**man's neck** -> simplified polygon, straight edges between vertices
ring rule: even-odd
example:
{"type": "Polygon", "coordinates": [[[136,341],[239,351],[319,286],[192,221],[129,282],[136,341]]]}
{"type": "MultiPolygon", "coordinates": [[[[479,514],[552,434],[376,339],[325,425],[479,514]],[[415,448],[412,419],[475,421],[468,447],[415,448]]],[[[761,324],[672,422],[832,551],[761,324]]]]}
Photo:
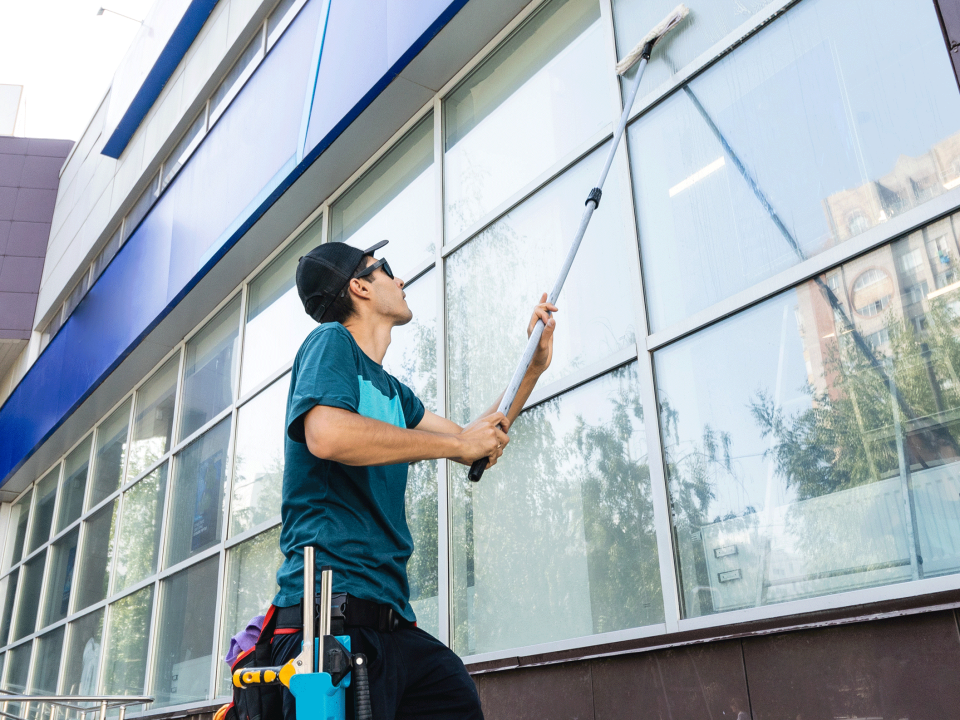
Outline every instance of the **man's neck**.
{"type": "Polygon", "coordinates": [[[367,318],[359,317],[353,317],[343,325],[350,332],[360,349],[373,361],[382,365],[383,359],[391,341],[392,324],[385,323],[381,320],[377,322],[367,318]]]}

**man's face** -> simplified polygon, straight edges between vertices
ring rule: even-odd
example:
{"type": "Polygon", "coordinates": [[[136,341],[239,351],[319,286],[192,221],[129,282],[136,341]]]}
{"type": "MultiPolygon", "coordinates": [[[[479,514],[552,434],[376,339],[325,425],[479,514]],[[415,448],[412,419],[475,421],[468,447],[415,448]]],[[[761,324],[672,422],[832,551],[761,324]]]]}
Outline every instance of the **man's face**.
{"type": "MultiPolygon", "coordinates": [[[[374,309],[380,314],[393,320],[393,325],[398,326],[408,324],[414,315],[405,301],[404,282],[400,277],[390,278],[381,265],[368,276],[362,278],[361,282],[367,281],[371,294],[374,309]]],[[[378,261],[374,258],[367,255],[365,268],[378,261]]]]}

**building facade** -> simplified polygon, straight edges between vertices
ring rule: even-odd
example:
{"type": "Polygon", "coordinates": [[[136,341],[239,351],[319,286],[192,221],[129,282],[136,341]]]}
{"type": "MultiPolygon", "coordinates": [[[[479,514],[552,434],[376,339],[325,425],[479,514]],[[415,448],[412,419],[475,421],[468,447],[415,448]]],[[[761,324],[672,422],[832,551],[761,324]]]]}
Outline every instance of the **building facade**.
{"type": "MultiPolygon", "coordinates": [[[[474,673],[488,717],[691,718],[960,717],[960,213],[959,10],[943,0],[703,0],[653,56],[596,213],[560,299],[554,362],[514,426],[508,454],[475,486],[452,461],[418,462],[409,472],[406,513],[417,546],[408,568],[419,625],[450,645],[474,673]]],[[[614,64],[673,7],[673,0],[379,0],[178,0],[155,7],[86,131],[62,166],[31,336],[1,386],[0,686],[13,691],[153,695],[142,716],[203,714],[228,696],[227,644],[276,592],[284,403],[294,354],[314,324],[302,311],[293,281],[297,259],[318,243],[391,241],[385,253],[405,286],[414,321],[396,330],[384,364],[438,413],[465,424],[498,396],[521,352],[528,312],[558,271],[624,106],[614,64]]]]}

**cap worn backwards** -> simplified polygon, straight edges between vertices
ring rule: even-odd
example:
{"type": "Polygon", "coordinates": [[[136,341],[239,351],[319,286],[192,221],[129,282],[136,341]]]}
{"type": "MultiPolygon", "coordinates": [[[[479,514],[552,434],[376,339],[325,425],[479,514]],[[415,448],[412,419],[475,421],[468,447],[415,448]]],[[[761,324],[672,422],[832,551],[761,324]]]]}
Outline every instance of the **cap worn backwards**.
{"type": "Polygon", "coordinates": [[[388,240],[383,240],[364,251],[341,242],[326,243],[315,248],[299,259],[296,275],[296,282],[298,293],[305,310],[315,321],[320,322],[324,314],[334,301],[346,288],[363,257],[370,255],[387,244],[388,240]]]}

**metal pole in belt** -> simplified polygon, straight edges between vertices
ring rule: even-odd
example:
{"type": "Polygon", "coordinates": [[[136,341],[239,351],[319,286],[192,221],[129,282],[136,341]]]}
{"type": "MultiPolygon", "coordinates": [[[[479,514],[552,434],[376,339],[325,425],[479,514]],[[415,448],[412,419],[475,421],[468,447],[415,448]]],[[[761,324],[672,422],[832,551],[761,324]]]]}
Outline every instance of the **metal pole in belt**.
{"type": "Polygon", "coordinates": [[[318,672],[324,672],[324,655],[323,651],[324,637],[331,634],[332,578],[332,567],[328,566],[324,566],[321,570],[321,588],[320,611],[320,658],[318,672]]]}
{"type": "Polygon", "coordinates": [[[303,648],[304,668],[303,673],[314,673],[314,638],[315,574],[315,548],[306,545],[303,549],[304,559],[304,592],[302,604],[303,612],[303,648]]]}

